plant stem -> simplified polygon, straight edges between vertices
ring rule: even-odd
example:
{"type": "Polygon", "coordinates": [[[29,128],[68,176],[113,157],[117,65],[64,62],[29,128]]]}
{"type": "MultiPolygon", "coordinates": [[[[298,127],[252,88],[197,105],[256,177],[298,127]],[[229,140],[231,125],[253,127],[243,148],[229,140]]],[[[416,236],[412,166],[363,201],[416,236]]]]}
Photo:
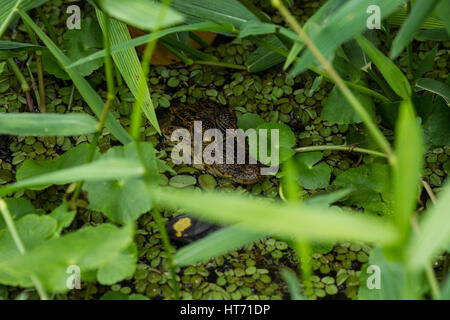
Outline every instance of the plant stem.
{"type": "Polygon", "coordinates": [[[22,72],[17,65],[13,58],[8,58],[10,59],[7,59],[8,64],[19,82],[21,86],[21,88],[24,93],[26,97],[27,105],[30,112],[34,112],[34,104],[32,99],[30,93],[31,88],[22,72]]]}
{"type": "MultiPolygon", "coordinates": [[[[39,98],[39,103],[40,111],[43,113],[47,112],[46,111],[45,90],[44,75],[42,61],[42,51],[38,50],[35,52],[36,56],[36,62],[38,78],[39,98]]],[[[31,27],[25,22],[27,21],[22,20],[33,44],[38,45],[38,42],[34,33],[31,27]]]]}
{"type": "Polygon", "coordinates": [[[295,243],[295,249],[297,253],[300,263],[300,271],[302,275],[305,288],[305,293],[313,290],[312,279],[311,252],[311,248],[308,242],[303,241],[299,241],[295,243]]]}
{"type": "Polygon", "coordinates": [[[389,143],[366,110],[354,95],[333,67],[322,54],[302,28],[284,5],[281,0],[272,0],[272,4],[278,9],[287,22],[293,29],[318,61],[333,80],[342,93],[346,98],[355,111],[361,118],[364,122],[369,132],[377,143],[387,156],[389,161],[393,165],[395,162],[395,155],[389,143]]]}
{"type": "Polygon", "coordinates": [[[325,145],[321,145],[319,146],[315,146],[305,147],[295,148],[294,151],[299,152],[325,151],[329,150],[330,151],[341,151],[354,152],[363,153],[376,156],[378,157],[382,157],[387,158],[387,156],[385,153],[373,150],[368,149],[342,145],[343,146],[325,145]]]}
{"type": "MultiPolygon", "coordinates": [[[[5,201],[0,198],[0,211],[9,231],[18,250],[23,256],[26,252],[26,250],[23,243],[17,230],[13,219],[12,218],[7,205],[5,201]]],[[[42,301],[43,300],[48,300],[48,296],[42,284],[38,278],[34,274],[30,275],[30,276],[37,291],[42,301]]]]}
{"type": "Polygon", "coordinates": [[[434,205],[436,204],[436,200],[437,201],[432,189],[431,190],[431,186],[424,180],[422,180],[422,183],[425,189],[433,204],[434,205]]]}
{"type": "MultiPolygon", "coordinates": [[[[150,198],[152,199],[154,204],[153,215],[162,239],[163,243],[168,259],[175,299],[179,300],[179,289],[176,277],[175,267],[173,261],[172,249],[167,232],[165,228],[163,219],[156,205],[156,201],[153,196],[153,192],[152,188],[156,183],[151,177],[151,173],[143,154],[139,143],[140,137],[140,129],[142,121],[142,103],[144,91],[147,84],[147,79],[150,69],[150,60],[156,45],[156,38],[147,44],[143,54],[142,62],[143,78],[140,79],[138,95],[137,95],[132,114],[130,132],[132,137],[135,141],[140,160],[145,171],[144,175],[150,198]]],[[[163,6],[159,14],[154,32],[158,32],[162,21],[165,16],[170,4],[171,0],[164,0],[162,3],[163,6]]]]}
{"type": "Polygon", "coordinates": [[[205,65],[209,65],[214,66],[227,68],[241,70],[247,70],[247,67],[242,65],[239,65],[228,63],[216,61],[208,61],[198,60],[194,60],[193,63],[196,64],[205,65]]]}

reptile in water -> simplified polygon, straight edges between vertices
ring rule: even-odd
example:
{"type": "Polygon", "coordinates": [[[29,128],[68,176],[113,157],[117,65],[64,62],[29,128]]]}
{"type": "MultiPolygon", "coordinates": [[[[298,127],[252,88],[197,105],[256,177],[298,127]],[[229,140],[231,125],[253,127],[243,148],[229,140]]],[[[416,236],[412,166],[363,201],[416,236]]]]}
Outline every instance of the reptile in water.
{"type": "MultiPolygon", "coordinates": [[[[194,132],[194,121],[201,121],[203,133],[209,129],[219,129],[225,138],[227,129],[237,129],[237,120],[234,112],[229,108],[212,101],[201,101],[194,105],[183,104],[179,102],[173,102],[170,108],[158,118],[160,123],[163,135],[170,141],[173,131],[177,129],[187,129],[192,137],[194,132]]],[[[247,143],[245,141],[246,159],[245,164],[237,164],[236,153],[234,164],[218,164],[204,165],[205,169],[209,172],[221,177],[225,177],[242,184],[251,184],[260,181],[263,177],[260,163],[252,164],[249,163],[249,155],[247,143]]],[[[203,237],[220,228],[220,227],[191,218],[185,215],[181,215],[169,221],[166,226],[170,238],[182,243],[190,243],[203,237]]],[[[210,142],[204,142],[203,147],[208,144],[210,142]]]]}
{"type": "MultiPolygon", "coordinates": [[[[226,137],[226,129],[237,129],[237,120],[233,111],[227,107],[211,101],[203,101],[193,105],[189,105],[180,103],[176,103],[171,106],[167,112],[160,117],[160,123],[163,134],[169,141],[174,130],[182,128],[187,129],[193,138],[194,121],[201,121],[203,132],[209,129],[216,129],[220,130],[223,136],[226,137]]],[[[254,164],[249,163],[249,155],[247,143],[245,141],[246,159],[245,164],[238,164],[236,156],[237,152],[234,152],[235,159],[234,163],[230,164],[226,163],[220,164],[215,163],[210,165],[204,165],[207,171],[221,177],[225,177],[242,184],[251,184],[260,181],[263,177],[261,174],[261,164],[258,163],[254,164]]],[[[203,148],[206,146],[211,142],[203,142],[203,148]]],[[[237,138],[234,143],[237,145],[237,138]]],[[[223,144],[225,147],[225,138],[223,144]]],[[[225,152],[223,157],[225,160],[225,152]]]]}

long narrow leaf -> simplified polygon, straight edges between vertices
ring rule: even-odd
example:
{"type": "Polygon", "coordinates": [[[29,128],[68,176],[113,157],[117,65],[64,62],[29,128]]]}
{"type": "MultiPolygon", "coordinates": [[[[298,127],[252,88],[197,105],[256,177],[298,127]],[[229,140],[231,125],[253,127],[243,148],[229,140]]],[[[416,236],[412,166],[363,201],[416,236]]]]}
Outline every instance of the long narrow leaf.
{"type": "MultiPolygon", "coordinates": [[[[93,89],[90,85],[79,73],[76,69],[69,69],[65,66],[70,65],[70,61],[52,41],[34,22],[24,11],[20,10],[18,11],[21,16],[43,42],[68,74],[77,88],[81,95],[92,110],[96,114],[98,118],[100,118],[104,107],[104,103],[98,94],[93,89]]],[[[131,137],[114,117],[112,114],[108,114],[106,126],[117,139],[124,144],[126,144],[132,141],[131,137]]]]}
{"type": "Polygon", "coordinates": [[[100,160],[90,163],[45,174],[20,181],[6,186],[7,187],[0,188],[0,197],[22,190],[32,187],[37,186],[56,184],[60,185],[70,183],[76,181],[103,181],[119,179],[126,179],[135,178],[143,175],[144,170],[138,160],[134,161],[117,158],[110,158],[100,160]]]}
{"type": "Polygon", "coordinates": [[[391,59],[395,59],[402,51],[407,44],[413,39],[415,33],[420,27],[423,23],[427,17],[433,10],[437,4],[441,0],[418,0],[413,7],[408,18],[402,26],[399,32],[392,45],[390,55],[391,59]]]}
{"type": "Polygon", "coordinates": [[[400,107],[399,113],[399,117],[396,128],[396,155],[397,161],[394,167],[393,181],[394,195],[394,218],[406,241],[409,235],[410,225],[410,218],[415,209],[417,196],[419,188],[422,167],[423,165],[423,152],[424,152],[422,135],[414,111],[411,101],[404,101],[400,107]]]}
{"type": "Polygon", "coordinates": [[[414,237],[408,249],[409,265],[412,269],[419,269],[423,268],[425,264],[429,262],[433,255],[437,254],[441,251],[450,250],[450,184],[448,183],[441,192],[436,205],[425,213],[425,217],[419,226],[420,230],[420,234],[414,237]]]}
{"type": "Polygon", "coordinates": [[[0,37],[2,36],[11,21],[14,17],[17,8],[20,8],[25,11],[41,5],[48,0],[0,0],[0,37]]]}
{"type": "Polygon", "coordinates": [[[406,77],[396,65],[387,57],[380,51],[368,40],[363,36],[357,36],[356,39],[358,43],[361,48],[370,58],[377,67],[393,90],[394,90],[397,95],[406,100],[409,100],[411,96],[411,87],[406,77]]]}
{"type": "Polygon", "coordinates": [[[450,106],[450,88],[447,84],[433,79],[425,78],[421,78],[416,81],[416,87],[420,90],[425,90],[439,95],[443,98],[444,98],[448,105],[450,106]]]}
{"type": "MultiPolygon", "coordinates": [[[[112,54],[113,59],[134,97],[138,97],[139,79],[143,78],[143,71],[136,52],[135,48],[130,48],[120,52],[112,54]]],[[[125,24],[114,19],[110,19],[109,36],[112,45],[120,43],[132,39],[125,24]]],[[[160,133],[160,129],[151,97],[147,85],[144,92],[142,107],[144,113],[154,128],[160,133]]],[[[98,10],[96,10],[99,22],[102,29],[105,30],[105,26],[103,25],[102,12],[98,10]]]]}
{"type": "Polygon", "coordinates": [[[190,214],[207,221],[227,224],[242,223],[242,227],[250,231],[287,237],[292,237],[303,240],[320,240],[325,241],[348,240],[355,240],[384,243],[392,243],[398,241],[398,233],[391,223],[378,218],[360,215],[353,215],[342,212],[336,208],[329,208],[274,202],[262,199],[252,199],[234,194],[222,194],[211,192],[206,193],[183,189],[177,190],[173,188],[154,189],[155,196],[161,205],[171,208],[181,207],[189,210],[190,214]]]}
{"type": "Polygon", "coordinates": [[[0,113],[0,134],[5,134],[27,136],[73,136],[94,133],[97,129],[97,120],[86,114],[52,114],[48,113],[44,114],[34,113],[0,113]]]}
{"type": "Polygon", "coordinates": [[[217,231],[204,238],[182,248],[177,251],[174,257],[174,263],[179,266],[191,265],[202,261],[206,261],[212,258],[226,253],[232,250],[240,248],[249,243],[255,241],[264,237],[264,234],[249,231],[239,226],[232,226],[217,231]]]}

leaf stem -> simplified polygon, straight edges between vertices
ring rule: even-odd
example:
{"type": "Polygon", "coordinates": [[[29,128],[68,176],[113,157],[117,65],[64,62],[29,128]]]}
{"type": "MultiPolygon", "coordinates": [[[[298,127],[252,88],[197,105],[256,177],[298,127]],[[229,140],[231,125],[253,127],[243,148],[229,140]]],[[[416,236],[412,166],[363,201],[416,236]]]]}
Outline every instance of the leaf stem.
{"type": "Polygon", "coordinates": [[[27,105],[30,112],[34,112],[34,104],[32,99],[30,93],[31,88],[22,72],[12,57],[7,60],[9,66],[13,72],[15,76],[19,82],[20,86],[26,97],[27,105]]]}
{"type": "MultiPolygon", "coordinates": [[[[36,62],[38,78],[39,98],[39,104],[40,110],[43,114],[44,113],[46,112],[45,89],[44,74],[42,62],[42,51],[40,50],[35,51],[36,57],[36,62]]],[[[22,19],[22,20],[33,44],[38,45],[38,42],[36,37],[32,29],[26,21],[22,19]]]]}
{"type": "Polygon", "coordinates": [[[318,146],[314,146],[304,147],[295,148],[294,151],[299,152],[325,151],[329,150],[330,151],[341,151],[354,152],[363,153],[379,157],[383,157],[386,158],[388,157],[385,153],[369,149],[355,147],[353,146],[348,146],[344,145],[340,146],[328,145],[322,145],[318,146]]]}
{"type": "MultiPolygon", "coordinates": [[[[26,250],[18,232],[13,219],[12,218],[7,205],[5,201],[0,198],[0,211],[9,231],[18,250],[23,256],[26,252],[26,250]]],[[[38,278],[34,274],[30,275],[30,276],[37,291],[42,301],[43,300],[49,300],[48,296],[42,284],[38,278]]]]}

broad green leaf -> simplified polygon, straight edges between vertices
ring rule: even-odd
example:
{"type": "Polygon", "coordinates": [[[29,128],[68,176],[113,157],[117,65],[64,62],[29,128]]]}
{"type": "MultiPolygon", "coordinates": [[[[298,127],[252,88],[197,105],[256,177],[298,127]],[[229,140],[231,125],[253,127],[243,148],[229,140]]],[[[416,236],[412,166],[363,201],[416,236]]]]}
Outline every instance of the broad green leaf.
{"type": "MultiPolygon", "coordinates": [[[[35,212],[35,208],[27,198],[7,198],[3,200],[6,202],[6,203],[11,215],[13,219],[13,220],[17,220],[27,214],[30,214],[35,212]]],[[[3,218],[0,218],[0,230],[6,227],[6,225],[3,218]]]]}
{"type": "Polygon", "coordinates": [[[424,151],[422,134],[418,123],[416,117],[412,103],[409,101],[405,101],[400,105],[399,116],[396,127],[395,145],[396,161],[393,170],[394,215],[394,219],[398,227],[402,232],[405,242],[409,235],[410,227],[410,219],[415,210],[416,206],[422,168],[424,151]]]}
{"type": "MultiPolygon", "coordinates": [[[[82,189],[88,193],[89,205],[90,209],[103,213],[114,222],[124,224],[136,220],[144,213],[149,211],[152,207],[152,203],[149,196],[147,187],[143,179],[139,177],[133,177],[130,179],[117,177],[119,178],[106,181],[99,181],[85,182],[82,189]]],[[[115,159],[139,159],[139,155],[135,144],[129,144],[125,146],[115,147],[109,150],[102,158],[106,160],[110,158],[115,159]]],[[[141,143],[141,147],[147,164],[155,158],[153,146],[149,143],[141,143]]]]}
{"type": "MultiPolygon", "coordinates": [[[[143,71],[136,52],[135,48],[130,48],[117,53],[112,53],[113,59],[121,74],[135,98],[138,96],[139,89],[139,79],[143,78],[143,71]]],[[[109,30],[110,41],[113,46],[127,40],[131,39],[127,26],[123,23],[113,19],[109,19],[110,23],[109,30]]],[[[159,133],[160,129],[155,112],[153,103],[150,97],[150,95],[147,85],[145,88],[142,103],[142,108],[144,113],[150,122],[159,133]]],[[[105,30],[103,23],[102,13],[100,11],[96,11],[99,18],[99,23],[103,30],[105,30]]]]}
{"type": "Polygon", "coordinates": [[[443,22],[447,30],[449,37],[450,35],[450,3],[447,1],[444,0],[440,1],[437,7],[437,12],[438,10],[439,15],[443,22]]]}
{"type": "Polygon", "coordinates": [[[433,79],[425,78],[421,78],[416,81],[416,87],[420,90],[425,90],[431,92],[440,96],[445,99],[445,100],[450,107],[450,86],[449,86],[445,83],[433,79]]]}
{"type": "Polygon", "coordinates": [[[16,15],[15,9],[20,8],[25,11],[26,11],[44,4],[48,0],[0,0],[0,38],[1,38],[9,24],[16,15]]]}
{"type": "Polygon", "coordinates": [[[450,109],[443,99],[439,98],[435,99],[432,96],[424,95],[414,99],[414,105],[416,108],[418,114],[422,119],[422,128],[424,135],[424,140],[427,147],[450,145],[450,126],[448,125],[450,122],[450,109]]]}
{"type": "Polygon", "coordinates": [[[98,0],[98,3],[104,11],[118,20],[126,22],[128,24],[143,30],[151,31],[157,28],[161,28],[179,23],[183,21],[183,15],[170,8],[163,8],[165,7],[156,1],[142,0],[129,0],[125,1],[121,0],[98,0]],[[163,11],[164,15],[162,19],[160,17],[163,11]]]}
{"type": "MultiPolygon", "coordinates": [[[[85,163],[88,155],[89,144],[83,143],[73,148],[72,148],[60,156],[54,159],[39,161],[31,159],[25,160],[21,167],[16,171],[16,180],[21,181],[60,170],[75,167],[85,163]]],[[[41,190],[46,188],[50,185],[42,185],[44,186],[33,187],[32,190],[41,190]]]]}
{"type": "MultiPolygon", "coordinates": [[[[50,51],[69,75],[83,98],[98,118],[100,118],[104,107],[104,103],[98,94],[93,89],[87,81],[75,70],[66,68],[70,63],[70,61],[52,41],[34,22],[25,12],[19,10],[19,13],[24,21],[31,27],[36,34],[44,43],[50,51]]],[[[106,127],[110,130],[111,134],[124,144],[131,142],[131,137],[114,117],[110,112],[109,112],[106,123],[106,127]]]]}
{"type": "Polygon", "coordinates": [[[388,83],[398,96],[406,100],[410,99],[411,95],[411,88],[408,80],[399,68],[387,57],[372,44],[372,43],[362,36],[357,36],[356,40],[365,53],[366,53],[377,67],[388,83]]]}
{"type": "Polygon", "coordinates": [[[291,237],[302,240],[323,241],[355,240],[371,242],[390,243],[397,241],[398,234],[391,224],[384,220],[375,217],[344,213],[333,207],[326,209],[321,206],[317,207],[287,203],[276,202],[263,199],[253,199],[232,193],[200,192],[196,190],[168,188],[154,189],[155,197],[162,206],[169,208],[183,208],[189,211],[191,215],[203,220],[221,224],[227,224],[242,223],[242,227],[248,230],[257,233],[276,235],[283,237],[291,237]]]}
{"type": "Polygon", "coordinates": [[[301,186],[309,190],[325,188],[329,183],[331,175],[332,169],[329,165],[324,162],[319,162],[323,157],[322,152],[309,152],[307,153],[300,153],[295,156],[295,161],[298,172],[298,180],[301,186]]]}
{"type": "Polygon", "coordinates": [[[23,51],[21,50],[28,51],[32,51],[41,50],[45,49],[45,48],[41,46],[28,43],[17,42],[13,41],[5,40],[0,40],[0,50],[12,50],[23,51]]]}
{"type": "MultiPolygon", "coordinates": [[[[320,27],[320,31],[316,32],[312,35],[308,33],[314,43],[325,57],[329,57],[341,44],[349,40],[355,35],[367,29],[367,21],[369,17],[366,10],[369,6],[374,5],[373,0],[351,0],[347,1],[326,18],[320,27]]],[[[388,16],[401,5],[404,4],[404,0],[380,0],[375,4],[380,7],[380,14],[382,19],[388,16]]],[[[301,57],[294,67],[290,72],[294,76],[304,71],[314,63],[315,59],[308,49],[301,57]]]]}
{"type": "Polygon", "coordinates": [[[360,276],[360,285],[357,298],[360,300],[391,300],[414,299],[418,299],[422,297],[423,291],[426,285],[421,277],[417,275],[409,278],[404,264],[387,260],[380,248],[375,248],[371,253],[369,259],[369,263],[362,268],[360,276]],[[368,269],[369,265],[372,268],[368,269]]]}
{"type": "Polygon", "coordinates": [[[436,45],[433,49],[427,53],[422,61],[417,68],[417,69],[414,74],[414,79],[417,79],[429,71],[432,70],[437,52],[438,46],[436,45]]]}
{"type": "Polygon", "coordinates": [[[228,227],[219,230],[189,245],[183,247],[177,251],[174,257],[174,263],[179,266],[183,266],[195,264],[199,262],[203,262],[215,257],[226,253],[232,250],[238,249],[251,242],[256,241],[264,237],[264,234],[249,231],[238,225],[234,226],[228,227]]]}
{"type": "Polygon", "coordinates": [[[67,202],[64,200],[62,204],[52,211],[49,215],[51,217],[57,222],[57,227],[55,231],[55,236],[59,236],[62,231],[66,228],[69,227],[75,217],[77,211],[73,210],[69,210],[67,202]]]}
{"type": "Polygon", "coordinates": [[[439,194],[437,204],[426,212],[424,217],[419,225],[420,233],[414,236],[408,248],[408,266],[415,270],[423,268],[430,261],[434,255],[438,254],[450,248],[450,184],[448,183],[439,194]]]}
{"type": "Polygon", "coordinates": [[[391,48],[390,55],[391,59],[395,59],[403,50],[406,45],[414,38],[414,34],[421,26],[427,17],[433,10],[437,4],[441,0],[417,0],[412,7],[411,11],[406,21],[402,25],[399,32],[393,42],[391,48]]]}
{"type": "Polygon", "coordinates": [[[109,262],[98,269],[97,278],[100,284],[107,285],[111,285],[123,280],[133,275],[136,269],[136,264],[138,256],[137,248],[135,243],[132,243],[131,245],[121,252],[113,259],[109,262]]]}
{"type": "Polygon", "coordinates": [[[95,161],[91,163],[82,165],[45,174],[17,182],[0,188],[0,197],[16,192],[16,191],[39,186],[51,184],[66,184],[71,182],[84,180],[87,181],[99,181],[119,179],[129,179],[142,176],[144,172],[144,170],[138,160],[114,159],[112,158],[95,161]]]}
{"type": "Polygon", "coordinates": [[[266,122],[257,126],[256,131],[258,135],[258,158],[256,155],[252,155],[260,161],[264,160],[259,157],[259,149],[260,135],[262,134],[261,130],[267,130],[267,148],[266,148],[268,156],[272,155],[271,154],[272,134],[272,130],[278,130],[279,139],[274,145],[275,149],[278,149],[279,160],[275,159],[275,163],[263,163],[267,165],[276,166],[290,158],[295,152],[292,149],[296,142],[295,135],[290,127],[285,124],[272,122],[266,123],[266,122]]]}
{"type": "Polygon", "coordinates": [[[93,133],[97,131],[98,122],[93,118],[87,114],[67,114],[35,113],[0,113],[0,134],[5,134],[25,136],[73,136],[93,133]]]}
{"type": "MultiPolygon", "coordinates": [[[[57,227],[57,223],[53,218],[46,216],[40,216],[33,214],[29,214],[16,221],[16,228],[19,236],[24,246],[25,250],[31,250],[42,243],[53,235],[57,227]]],[[[21,255],[8,229],[6,228],[0,230],[0,283],[8,285],[19,286],[32,286],[32,280],[27,276],[16,276],[6,271],[6,269],[2,267],[2,264],[12,260],[16,257],[21,255]]]]}
{"type": "MultiPolygon", "coordinates": [[[[359,123],[363,121],[360,117],[348,103],[344,97],[339,89],[335,86],[330,93],[326,101],[321,113],[321,119],[330,123],[331,124],[344,124],[359,123]]],[[[374,104],[372,99],[366,95],[360,93],[354,90],[353,93],[356,97],[362,104],[365,108],[371,115],[375,116],[374,111],[374,104]]]]}
{"type": "MultiPolygon", "coordinates": [[[[103,45],[102,34],[99,25],[90,16],[89,18],[84,19],[80,29],[67,30],[63,35],[63,41],[60,47],[61,51],[65,53],[70,61],[75,61],[90,55],[100,49],[103,45]]],[[[56,59],[51,52],[45,51],[43,54],[43,64],[45,71],[63,80],[68,80],[71,78],[58,63],[56,59]]],[[[77,66],[76,71],[83,77],[89,76],[103,65],[103,59],[96,59],[77,66]]]]}
{"type": "MultiPolygon", "coordinates": [[[[16,279],[27,279],[31,273],[36,275],[45,288],[53,292],[63,292],[67,291],[66,282],[68,278],[67,270],[69,266],[74,265],[78,266],[84,272],[97,269],[108,264],[118,257],[122,251],[132,244],[134,231],[132,226],[127,226],[121,229],[109,224],[103,224],[97,227],[93,227],[89,226],[62,236],[62,237],[46,241],[36,246],[23,255],[16,255],[7,260],[3,259],[0,260],[0,269],[7,275],[16,279]]],[[[19,285],[30,286],[24,284],[19,285]]]]}
{"type": "Polygon", "coordinates": [[[239,128],[245,131],[249,129],[255,129],[260,125],[264,123],[264,121],[258,114],[252,113],[246,113],[239,116],[238,115],[238,120],[237,124],[239,128]]]}
{"type": "MultiPolygon", "coordinates": [[[[111,46],[111,53],[114,54],[131,49],[137,46],[145,44],[153,40],[158,39],[170,34],[185,31],[205,31],[218,32],[220,31],[233,33],[234,28],[231,24],[220,25],[213,22],[201,22],[196,24],[178,26],[169,28],[155,32],[132,39],[126,34],[120,34],[123,39],[120,39],[119,35],[117,40],[111,46]]],[[[97,59],[105,57],[105,50],[100,50],[87,57],[78,60],[68,66],[69,69],[97,59]]],[[[114,36],[114,32],[110,35],[114,36]]],[[[118,24],[122,24],[119,21],[118,24]]]]}
{"type": "Polygon", "coordinates": [[[333,182],[333,185],[354,190],[346,200],[343,202],[350,205],[355,205],[363,207],[367,211],[371,212],[387,214],[391,213],[392,196],[392,192],[390,188],[390,176],[389,167],[386,165],[377,163],[360,165],[356,168],[351,168],[338,175],[333,182]]]}

